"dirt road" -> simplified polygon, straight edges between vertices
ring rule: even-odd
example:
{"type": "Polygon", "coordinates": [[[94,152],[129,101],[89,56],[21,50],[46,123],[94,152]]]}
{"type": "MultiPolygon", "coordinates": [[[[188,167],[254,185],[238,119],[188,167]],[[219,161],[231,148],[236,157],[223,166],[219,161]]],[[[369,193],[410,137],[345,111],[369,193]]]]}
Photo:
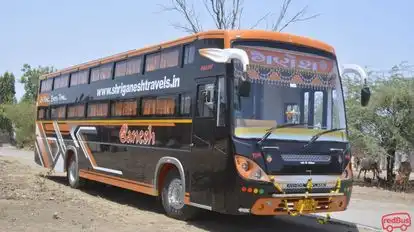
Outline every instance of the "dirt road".
{"type": "Polygon", "coordinates": [[[171,219],[165,216],[153,197],[150,197],[126,190],[97,183],[90,184],[81,190],[72,189],[67,186],[64,177],[57,175],[47,175],[44,169],[34,167],[26,163],[27,160],[17,157],[6,157],[0,155],[0,231],[127,231],[175,231],[179,232],[212,231],[253,231],[257,232],[268,231],[340,231],[372,231],[355,226],[338,224],[321,225],[317,223],[314,218],[304,217],[280,217],[272,219],[257,219],[242,217],[228,216],[207,212],[198,221],[190,222],[184,222],[171,219]]]}

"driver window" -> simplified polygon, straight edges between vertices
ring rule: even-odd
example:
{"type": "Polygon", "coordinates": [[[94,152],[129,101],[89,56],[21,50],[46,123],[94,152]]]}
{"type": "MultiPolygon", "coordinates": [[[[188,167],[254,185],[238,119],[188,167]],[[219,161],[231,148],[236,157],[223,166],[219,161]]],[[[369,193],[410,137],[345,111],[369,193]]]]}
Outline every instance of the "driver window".
{"type": "Polygon", "coordinates": [[[213,84],[203,84],[198,86],[197,103],[197,109],[196,116],[201,117],[214,117],[214,113],[215,105],[214,101],[215,97],[214,95],[215,93],[215,85],[213,84]]]}

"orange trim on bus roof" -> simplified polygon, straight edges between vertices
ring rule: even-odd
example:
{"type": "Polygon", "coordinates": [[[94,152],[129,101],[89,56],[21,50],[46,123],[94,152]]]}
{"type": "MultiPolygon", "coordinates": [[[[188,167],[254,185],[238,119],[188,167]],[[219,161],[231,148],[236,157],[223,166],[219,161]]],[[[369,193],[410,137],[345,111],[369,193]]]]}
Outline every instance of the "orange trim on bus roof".
{"type": "Polygon", "coordinates": [[[257,39],[277,41],[312,47],[335,54],[334,48],[328,44],[318,40],[312,39],[312,38],[285,33],[269,31],[257,30],[230,30],[226,32],[227,34],[228,41],[226,41],[226,47],[229,47],[232,40],[243,39],[257,39]]]}
{"type": "Polygon", "coordinates": [[[213,30],[202,32],[174,40],[161,43],[139,49],[135,49],[109,56],[94,60],[84,63],[59,70],[55,72],[44,75],[39,79],[50,78],[76,71],[83,70],[99,65],[125,59],[132,56],[136,56],[157,51],[161,49],[167,48],[201,39],[218,38],[223,38],[225,43],[226,48],[230,47],[230,43],[232,40],[243,39],[261,39],[285,42],[317,48],[331,53],[335,53],[334,48],[326,43],[306,37],[285,33],[260,30],[213,30]]]}

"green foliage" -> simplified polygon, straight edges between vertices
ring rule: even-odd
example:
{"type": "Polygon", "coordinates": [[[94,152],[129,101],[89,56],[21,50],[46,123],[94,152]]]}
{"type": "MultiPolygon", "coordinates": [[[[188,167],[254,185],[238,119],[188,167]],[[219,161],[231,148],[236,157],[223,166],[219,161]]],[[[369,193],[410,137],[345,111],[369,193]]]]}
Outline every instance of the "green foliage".
{"type": "Polygon", "coordinates": [[[22,147],[32,147],[35,139],[35,129],[34,125],[36,113],[34,103],[27,101],[22,101],[17,104],[4,105],[4,113],[13,123],[16,135],[16,145],[21,148],[22,147]]]}
{"type": "Polygon", "coordinates": [[[411,77],[405,77],[395,74],[398,67],[394,66],[391,71],[392,75],[388,78],[377,78],[370,76],[371,81],[370,85],[372,94],[370,104],[366,107],[361,107],[359,97],[361,85],[352,79],[344,78],[343,84],[347,90],[346,103],[348,123],[350,131],[350,140],[352,144],[354,154],[365,156],[386,156],[388,163],[388,178],[392,169],[396,150],[403,150],[405,151],[414,149],[414,79],[411,77]]]}
{"type": "Polygon", "coordinates": [[[16,102],[15,93],[15,78],[13,74],[8,72],[5,72],[4,74],[0,76],[0,104],[1,102],[0,109],[0,130],[9,134],[10,135],[12,134],[13,130],[12,124],[10,120],[4,114],[4,109],[3,104],[13,104],[16,102]]]}
{"type": "Polygon", "coordinates": [[[1,76],[0,77],[0,100],[2,104],[9,104],[14,103],[16,102],[15,93],[15,78],[13,74],[13,73],[6,72],[1,76]]]}
{"type": "Polygon", "coordinates": [[[16,104],[15,91],[15,78],[13,74],[7,72],[2,76],[0,76],[0,96],[2,101],[2,105],[0,105],[0,129],[6,131],[11,135],[14,129],[16,143],[18,147],[32,147],[34,142],[35,137],[34,124],[36,115],[35,104],[37,97],[40,76],[52,72],[56,70],[52,67],[44,67],[40,66],[37,68],[32,68],[29,64],[24,64],[23,69],[22,67],[23,74],[20,81],[24,85],[25,93],[20,102],[16,104]]]}
{"type": "Polygon", "coordinates": [[[24,100],[36,101],[37,97],[39,82],[39,77],[43,75],[52,72],[56,70],[51,66],[52,67],[44,67],[40,66],[37,68],[33,68],[29,65],[28,64],[24,64],[22,70],[23,74],[20,80],[21,83],[24,84],[25,93],[22,98],[24,100]]]}

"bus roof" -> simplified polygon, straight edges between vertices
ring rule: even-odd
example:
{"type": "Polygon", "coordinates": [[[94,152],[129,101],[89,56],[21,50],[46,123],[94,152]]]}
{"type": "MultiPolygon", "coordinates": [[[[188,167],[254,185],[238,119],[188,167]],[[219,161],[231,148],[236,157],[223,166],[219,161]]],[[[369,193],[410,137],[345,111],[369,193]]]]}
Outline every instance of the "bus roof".
{"type": "Polygon", "coordinates": [[[44,75],[39,79],[45,79],[58,76],[62,74],[66,74],[80,70],[83,70],[103,64],[112,62],[143,54],[157,51],[161,49],[192,42],[196,40],[214,38],[225,38],[225,47],[230,47],[230,41],[237,39],[256,39],[278,41],[289,43],[316,48],[327,52],[335,54],[334,48],[326,43],[306,37],[285,33],[271,31],[257,30],[211,30],[209,31],[202,32],[170,41],[139,49],[135,49],[109,56],[94,60],[84,63],[59,70],[55,72],[44,75]]]}

